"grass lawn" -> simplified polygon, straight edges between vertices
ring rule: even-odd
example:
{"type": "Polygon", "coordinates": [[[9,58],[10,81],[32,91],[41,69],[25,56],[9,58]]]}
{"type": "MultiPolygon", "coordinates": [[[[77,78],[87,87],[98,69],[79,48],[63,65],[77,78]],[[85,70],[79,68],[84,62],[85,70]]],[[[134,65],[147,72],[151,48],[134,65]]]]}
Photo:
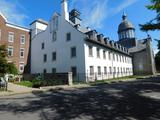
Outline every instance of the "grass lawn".
{"type": "Polygon", "coordinates": [[[32,87],[33,85],[33,83],[29,81],[22,81],[18,83],[16,83],[16,84],[28,87],[32,87]]]}
{"type": "Polygon", "coordinates": [[[97,84],[110,83],[116,82],[119,81],[119,82],[124,81],[128,81],[132,79],[136,79],[134,80],[139,79],[146,77],[149,77],[145,75],[141,76],[137,76],[135,75],[133,76],[129,76],[117,78],[110,79],[97,81],[89,83],[90,84],[92,85],[97,84]]]}
{"type": "Polygon", "coordinates": [[[133,75],[135,76],[129,76],[117,78],[103,80],[99,80],[92,82],[87,83],[85,82],[76,82],[78,81],[74,82],[74,85],[82,85],[83,86],[85,84],[91,85],[102,84],[109,83],[107,84],[115,82],[128,81],[132,79],[140,79],[148,76],[142,75],[144,76],[139,76],[133,75]]]}

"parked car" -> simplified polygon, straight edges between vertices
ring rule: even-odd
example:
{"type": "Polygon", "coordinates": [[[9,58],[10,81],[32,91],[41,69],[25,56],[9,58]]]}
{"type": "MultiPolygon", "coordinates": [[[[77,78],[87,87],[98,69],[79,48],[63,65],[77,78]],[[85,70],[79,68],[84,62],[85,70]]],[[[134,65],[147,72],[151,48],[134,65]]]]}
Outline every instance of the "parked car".
{"type": "Polygon", "coordinates": [[[6,80],[5,82],[4,78],[1,77],[0,80],[0,87],[6,87],[6,80]]]}

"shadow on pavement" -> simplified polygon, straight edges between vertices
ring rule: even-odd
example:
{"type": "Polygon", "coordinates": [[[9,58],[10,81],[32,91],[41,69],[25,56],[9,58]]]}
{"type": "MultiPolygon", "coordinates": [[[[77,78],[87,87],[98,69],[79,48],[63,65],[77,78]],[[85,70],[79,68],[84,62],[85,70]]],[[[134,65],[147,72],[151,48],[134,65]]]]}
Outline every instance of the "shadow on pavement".
{"type": "Polygon", "coordinates": [[[129,82],[114,84],[106,84],[96,85],[91,87],[71,90],[62,90],[64,89],[51,90],[47,92],[32,92],[36,99],[31,99],[28,97],[21,99],[26,99],[26,105],[16,104],[15,103],[3,104],[0,103],[0,112],[5,112],[3,111],[11,112],[15,114],[20,114],[31,113],[35,112],[40,111],[39,117],[43,120],[101,120],[156,120],[160,119],[160,99],[154,99],[154,98],[142,95],[142,93],[152,93],[156,95],[156,93],[160,93],[160,77],[153,77],[146,80],[142,80],[133,82],[129,82]]]}

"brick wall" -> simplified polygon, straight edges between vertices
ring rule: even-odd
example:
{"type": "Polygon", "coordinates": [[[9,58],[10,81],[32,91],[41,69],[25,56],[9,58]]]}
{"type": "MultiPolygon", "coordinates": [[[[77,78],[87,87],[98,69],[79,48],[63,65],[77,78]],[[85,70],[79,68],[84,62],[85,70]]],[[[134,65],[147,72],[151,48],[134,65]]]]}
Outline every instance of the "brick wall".
{"type": "Polygon", "coordinates": [[[8,57],[8,61],[13,62],[14,62],[18,69],[19,71],[19,63],[21,62],[25,63],[23,64],[26,65],[29,59],[28,56],[29,52],[30,40],[30,35],[28,31],[23,30],[13,27],[12,27],[5,25],[7,24],[4,18],[0,15],[0,28],[1,32],[0,45],[6,45],[7,49],[9,45],[10,46],[13,46],[13,57],[8,57]],[[14,34],[14,41],[13,43],[9,42],[8,41],[8,36],[9,32],[13,32],[14,34]],[[25,35],[25,43],[23,46],[20,42],[20,39],[21,35],[25,35]],[[24,58],[20,58],[20,48],[24,48],[24,52],[25,50],[24,55],[25,53],[24,58]]]}

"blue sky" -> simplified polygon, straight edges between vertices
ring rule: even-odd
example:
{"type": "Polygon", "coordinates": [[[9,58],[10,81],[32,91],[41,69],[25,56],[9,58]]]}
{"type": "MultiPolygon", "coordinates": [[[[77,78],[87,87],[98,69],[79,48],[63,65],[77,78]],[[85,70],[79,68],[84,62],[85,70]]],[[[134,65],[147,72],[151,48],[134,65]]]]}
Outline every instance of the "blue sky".
{"type": "MultiPolygon", "coordinates": [[[[121,21],[121,17],[124,10],[126,12],[128,16],[128,20],[132,22],[134,25],[136,29],[136,37],[139,39],[145,38],[147,35],[143,32],[139,30],[139,25],[148,21],[155,17],[156,14],[152,11],[148,10],[144,7],[150,3],[150,0],[69,0],[69,10],[73,9],[74,8],[78,9],[81,13],[81,17],[83,21],[83,24],[97,30],[99,33],[103,33],[105,36],[110,37],[110,39],[116,40],[118,39],[117,30],[118,26],[121,21]]],[[[47,21],[49,20],[51,16],[55,11],[60,13],[60,1],[62,0],[0,0],[0,12],[1,12],[5,15],[9,22],[29,27],[29,24],[36,19],[41,18],[47,21]]],[[[149,32],[153,39],[157,39],[160,37],[159,35],[159,31],[155,31],[153,32],[149,32]]],[[[157,47],[156,42],[153,41],[153,47],[155,51],[157,47]]]]}

